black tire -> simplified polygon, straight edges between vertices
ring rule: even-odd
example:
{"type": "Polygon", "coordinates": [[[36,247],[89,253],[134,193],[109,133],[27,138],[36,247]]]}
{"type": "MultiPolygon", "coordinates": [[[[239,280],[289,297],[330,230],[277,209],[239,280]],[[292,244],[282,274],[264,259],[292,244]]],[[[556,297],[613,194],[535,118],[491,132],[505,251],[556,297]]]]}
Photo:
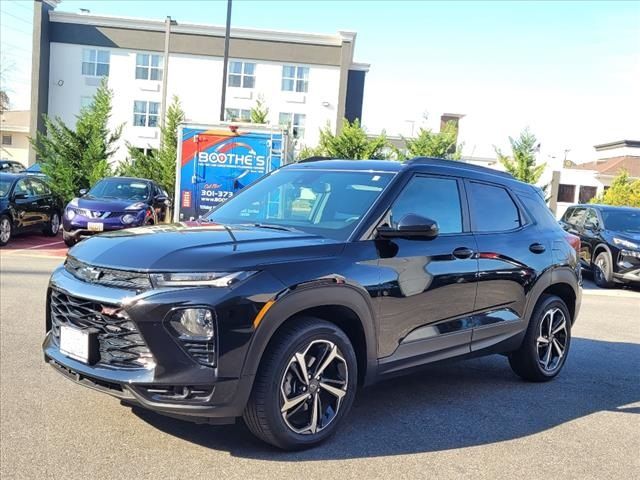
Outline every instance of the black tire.
{"type": "MultiPolygon", "coordinates": [[[[354,350],[347,336],[336,325],[314,317],[300,317],[283,327],[271,341],[262,359],[249,401],[244,412],[243,418],[250,431],[261,440],[284,450],[300,450],[316,446],[334,434],[352,406],[357,387],[357,362],[354,350]],[[328,356],[330,345],[335,345],[338,355],[324,371],[343,372],[341,389],[344,393],[341,400],[334,394],[330,394],[321,385],[327,385],[328,378],[311,376],[306,385],[300,381],[301,375],[294,376],[292,372],[301,372],[295,360],[296,353],[304,354],[305,364],[310,360],[307,373],[317,369],[328,356]],[[281,412],[285,399],[291,400],[306,396],[310,397],[290,409],[291,414],[286,422],[281,412]],[[297,416],[304,418],[309,415],[309,433],[296,433],[292,425],[297,416]],[[327,420],[327,415],[316,415],[316,431],[313,430],[313,406],[333,416],[327,420]],[[290,387],[289,398],[285,392],[286,387],[290,387]],[[319,422],[327,422],[323,427],[319,422]],[[317,357],[312,356],[318,351],[317,357]]],[[[298,430],[306,429],[303,421],[298,430]]]]}
{"type": "Polygon", "coordinates": [[[63,239],[66,246],[70,248],[77,244],[78,240],[77,239],[66,232],[63,231],[63,239]]]}
{"type": "Polygon", "coordinates": [[[538,302],[531,317],[523,342],[519,349],[509,354],[509,363],[514,372],[523,379],[535,382],[549,381],[559,374],[565,363],[570,350],[571,338],[571,326],[572,320],[565,302],[560,298],[554,295],[543,295],[538,302]],[[565,329],[550,336],[545,335],[548,330],[552,331],[560,325],[563,316],[565,329]],[[554,312],[549,320],[548,316],[549,312],[554,312]],[[564,344],[562,355],[558,353],[564,344]],[[558,313],[562,312],[562,318],[558,313]],[[550,320],[551,325],[547,329],[550,320]],[[544,343],[545,338],[548,342],[544,343]]]}
{"type": "Polygon", "coordinates": [[[52,213],[50,221],[46,225],[43,230],[44,235],[47,236],[53,237],[57,236],[60,230],[61,226],[61,218],[59,212],[52,213]]]}
{"type": "Polygon", "coordinates": [[[601,251],[596,257],[592,267],[594,281],[599,288],[611,288],[614,286],[612,266],[612,260],[610,254],[606,251],[601,251]]]}
{"type": "Polygon", "coordinates": [[[10,217],[6,215],[0,215],[0,246],[5,246],[11,240],[13,232],[13,227],[12,222],[10,217]]]}

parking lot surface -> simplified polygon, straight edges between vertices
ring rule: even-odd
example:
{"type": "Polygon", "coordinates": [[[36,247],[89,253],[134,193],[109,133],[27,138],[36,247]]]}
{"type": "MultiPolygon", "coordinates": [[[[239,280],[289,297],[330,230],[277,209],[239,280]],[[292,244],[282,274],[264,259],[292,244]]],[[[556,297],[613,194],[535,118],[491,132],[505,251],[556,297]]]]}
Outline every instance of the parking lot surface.
{"type": "Polygon", "coordinates": [[[44,332],[45,292],[50,271],[62,260],[63,250],[43,254],[22,248],[0,252],[0,478],[27,478],[81,479],[92,478],[275,478],[511,478],[639,478],[640,467],[640,291],[586,289],[580,316],[574,329],[570,357],[564,371],[555,381],[543,384],[524,383],[511,372],[505,357],[497,356],[432,367],[416,374],[395,379],[361,391],[347,423],[337,436],[318,449],[296,453],[283,453],[256,441],[241,424],[230,426],[195,425],[119,405],[117,400],[69,382],[43,363],[40,346],[44,332]]]}

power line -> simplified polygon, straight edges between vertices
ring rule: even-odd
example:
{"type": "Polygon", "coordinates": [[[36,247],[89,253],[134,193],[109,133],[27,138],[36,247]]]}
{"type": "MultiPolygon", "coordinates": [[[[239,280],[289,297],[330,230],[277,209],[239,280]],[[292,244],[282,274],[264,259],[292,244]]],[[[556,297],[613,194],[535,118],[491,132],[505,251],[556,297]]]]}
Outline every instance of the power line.
{"type": "Polygon", "coordinates": [[[2,42],[3,48],[9,47],[10,48],[20,50],[26,53],[32,54],[31,50],[29,50],[23,47],[15,45],[11,43],[6,42],[2,42]]]}
{"type": "Polygon", "coordinates": [[[31,13],[31,9],[30,8],[25,6],[24,4],[28,2],[22,2],[18,0],[9,0],[10,2],[31,13]]]}
{"type": "Polygon", "coordinates": [[[24,23],[30,26],[31,26],[31,22],[26,20],[22,18],[5,11],[1,10],[0,9],[0,13],[4,15],[6,15],[24,23]]]}
{"type": "Polygon", "coordinates": [[[24,34],[30,36],[33,34],[24,30],[17,29],[12,26],[3,25],[2,28],[2,29],[6,29],[11,30],[18,33],[24,34]]]}

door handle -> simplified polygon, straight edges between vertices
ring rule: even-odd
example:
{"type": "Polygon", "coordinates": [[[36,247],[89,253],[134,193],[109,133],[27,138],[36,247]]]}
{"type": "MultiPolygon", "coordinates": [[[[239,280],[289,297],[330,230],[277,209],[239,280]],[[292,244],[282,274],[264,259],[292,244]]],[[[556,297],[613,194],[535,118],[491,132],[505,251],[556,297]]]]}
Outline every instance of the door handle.
{"type": "Polygon", "coordinates": [[[529,250],[533,253],[538,254],[545,252],[546,249],[545,246],[539,243],[534,243],[529,246],[529,250]]]}
{"type": "Polygon", "coordinates": [[[453,250],[452,255],[456,258],[461,259],[465,259],[469,258],[473,256],[474,252],[472,249],[465,247],[460,247],[453,250]]]}

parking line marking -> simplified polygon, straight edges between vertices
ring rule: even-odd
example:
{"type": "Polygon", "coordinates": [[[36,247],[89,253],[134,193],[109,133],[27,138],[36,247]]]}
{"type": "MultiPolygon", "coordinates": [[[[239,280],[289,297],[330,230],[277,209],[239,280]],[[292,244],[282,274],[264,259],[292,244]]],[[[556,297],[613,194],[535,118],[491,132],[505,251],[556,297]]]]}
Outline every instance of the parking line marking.
{"type": "Polygon", "coordinates": [[[21,250],[28,250],[42,248],[54,245],[62,244],[65,242],[63,241],[55,241],[57,242],[52,242],[44,244],[28,247],[21,249],[16,250],[16,251],[21,250]]]}

